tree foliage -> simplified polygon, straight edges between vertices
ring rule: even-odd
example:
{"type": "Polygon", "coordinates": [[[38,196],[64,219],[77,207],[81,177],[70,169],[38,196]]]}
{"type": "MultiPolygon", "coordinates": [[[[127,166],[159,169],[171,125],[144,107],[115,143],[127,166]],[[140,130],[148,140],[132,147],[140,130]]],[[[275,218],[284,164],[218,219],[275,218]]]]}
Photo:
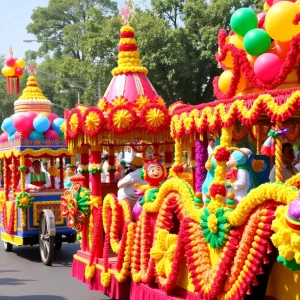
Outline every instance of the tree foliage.
{"type": "MultiPolygon", "coordinates": [[[[233,11],[241,7],[251,6],[258,11],[262,9],[263,0],[214,0],[210,1],[202,0],[151,0],[151,9],[142,10],[138,9],[132,23],[134,28],[143,64],[149,71],[149,78],[159,94],[163,96],[169,104],[180,99],[187,103],[196,104],[213,100],[212,79],[220,73],[215,58],[215,54],[217,50],[217,33],[222,28],[229,30],[230,17],[233,11]]],[[[50,0],[48,7],[38,8],[32,13],[32,22],[27,26],[28,31],[36,36],[38,40],[43,41],[36,55],[45,58],[40,67],[45,72],[51,73],[60,78],[80,78],[80,82],[72,80],[85,88],[82,98],[82,102],[88,105],[95,105],[98,95],[103,94],[111,79],[111,70],[117,65],[117,46],[121,24],[118,15],[116,2],[109,0],[50,0]]],[[[58,80],[43,79],[40,73],[40,84],[46,91],[48,97],[64,107],[73,107],[77,100],[77,93],[79,89],[71,90],[71,84],[58,80]],[[63,89],[70,89],[70,94],[62,95],[58,92],[63,89]]]]}

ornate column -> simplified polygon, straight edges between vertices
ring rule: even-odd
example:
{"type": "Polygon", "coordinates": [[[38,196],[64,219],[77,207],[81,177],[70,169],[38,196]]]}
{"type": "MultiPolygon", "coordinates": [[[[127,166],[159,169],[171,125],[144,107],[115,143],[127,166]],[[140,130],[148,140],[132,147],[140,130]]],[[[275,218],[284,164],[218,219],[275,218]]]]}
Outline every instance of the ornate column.
{"type": "Polygon", "coordinates": [[[193,173],[195,177],[194,178],[194,188],[196,192],[200,192],[202,189],[202,185],[206,177],[207,169],[206,171],[205,164],[208,158],[208,153],[207,149],[208,145],[208,140],[207,135],[206,133],[201,135],[197,135],[195,143],[195,172],[193,173]]]}
{"type": "Polygon", "coordinates": [[[115,177],[115,157],[114,148],[111,144],[109,147],[108,156],[108,160],[109,168],[108,166],[109,179],[109,183],[112,183],[114,181],[115,177]]]}
{"type": "MultiPolygon", "coordinates": [[[[55,177],[54,175],[50,175],[51,187],[51,189],[55,189],[55,177]]],[[[50,158],[50,167],[54,167],[54,159],[52,158],[50,158]]],[[[62,181],[62,179],[59,180],[62,181]]]]}
{"type": "Polygon", "coordinates": [[[165,146],[165,165],[168,171],[171,166],[173,161],[173,149],[174,145],[170,143],[166,143],[165,146]]]}
{"type": "MultiPolygon", "coordinates": [[[[282,182],[283,182],[282,171],[282,139],[280,135],[279,134],[276,140],[275,151],[275,181],[282,182]]],[[[282,123],[278,122],[276,122],[276,129],[278,129],[282,128],[282,123]]]]}
{"type": "MultiPolygon", "coordinates": [[[[63,163],[63,159],[61,158],[59,158],[59,162],[60,178],[60,189],[63,189],[64,187],[64,172],[63,163]]],[[[52,183],[51,184],[52,186],[52,183]]]]}
{"type": "Polygon", "coordinates": [[[82,144],[80,151],[80,163],[83,171],[82,174],[85,178],[84,182],[83,183],[83,187],[88,188],[89,188],[89,175],[88,171],[89,155],[89,145],[84,144],[83,146],[82,144]]]}
{"type": "Polygon", "coordinates": [[[160,161],[160,157],[159,144],[155,144],[153,145],[154,153],[154,158],[158,158],[158,161],[160,161]]]}
{"type": "MultiPolygon", "coordinates": [[[[89,223],[88,228],[89,243],[87,244],[90,250],[92,246],[92,240],[95,232],[94,227],[97,221],[97,228],[99,229],[96,234],[100,235],[99,240],[99,244],[96,249],[95,257],[102,258],[103,256],[103,232],[102,213],[99,221],[99,210],[102,210],[102,195],[101,172],[101,151],[99,151],[99,147],[92,146],[89,158],[89,162],[90,164],[89,169],[91,173],[91,184],[92,182],[91,199],[92,207],[93,207],[88,223],[89,223]]],[[[87,225],[84,227],[87,228],[87,225]]]]}

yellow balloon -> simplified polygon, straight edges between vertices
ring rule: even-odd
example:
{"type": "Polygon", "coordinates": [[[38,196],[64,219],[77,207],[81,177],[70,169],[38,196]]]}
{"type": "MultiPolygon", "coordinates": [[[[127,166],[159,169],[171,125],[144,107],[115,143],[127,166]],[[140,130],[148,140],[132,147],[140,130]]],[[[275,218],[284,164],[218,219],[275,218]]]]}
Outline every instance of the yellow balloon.
{"type": "Polygon", "coordinates": [[[7,73],[8,75],[6,76],[13,76],[15,73],[15,69],[12,67],[7,67],[7,73]]]}
{"type": "Polygon", "coordinates": [[[8,72],[8,67],[4,67],[3,66],[2,71],[3,76],[7,77],[8,75],[9,77],[8,72]]]}
{"type": "Polygon", "coordinates": [[[26,67],[25,66],[25,61],[22,59],[18,59],[16,62],[17,67],[22,68],[26,67]]]}
{"type": "MultiPolygon", "coordinates": [[[[243,38],[237,35],[233,35],[226,38],[226,44],[231,44],[235,45],[236,48],[240,49],[244,49],[243,42],[243,38]]],[[[229,68],[233,68],[234,60],[232,56],[230,51],[228,51],[224,60],[222,63],[227,67],[229,68]]],[[[218,51],[219,55],[221,53],[220,49],[219,47],[218,51]]]]}
{"type": "MultiPolygon", "coordinates": [[[[218,82],[218,86],[222,93],[227,93],[230,87],[231,82],[233,75],[232,71],[230,70],[225,70],[220,76],[218,82]]],[[[246,80],[243,74],[242,73],[236,92],[236,94],[243,91],[246,87],[246,80]]]]}
{"type": "Polygon", "coordinates": [[[265,22],[265,27],[267,32],[271,37],[273,39],[281,42],[285,42],[289,41],[296,35],[300,33],[300,25],[293,24],[293,21],[297,13],[300,13],[300,7],[294,3],[286,1],[282,1],[275,4],[269,9],[266,15],[265,22]]]}

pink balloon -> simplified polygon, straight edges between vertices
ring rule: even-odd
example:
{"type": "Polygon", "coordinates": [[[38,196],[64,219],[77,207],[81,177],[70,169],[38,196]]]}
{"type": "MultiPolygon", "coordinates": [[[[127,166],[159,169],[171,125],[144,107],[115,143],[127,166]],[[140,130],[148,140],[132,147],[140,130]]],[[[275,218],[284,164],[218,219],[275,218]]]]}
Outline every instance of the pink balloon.
{"type": "Polygon", "coordinates": [[[44,137],[45,139],[54,140],[59,139],[59,134],[55,131],[51,129],[49,129],[49,130],[45,132],[44,137]]]}
{"type": "Polygon", "coordinates": [[[1,134],[0,137],[0,142],[7,142],[8,140],[8,136],[10,135],[6,132],[5,132],[1,134]]]}
{"type": "Polygon", "coordinates": [[[6,59],[6,66],[10,67],[14,67],[15,63],[15,58],[10,57],[6,59]]]}
{"type": "Polygon", "coordinates": [[[30,130],[31,128],[32,123],[30,119],[25,116],[27,115],[19,115],[14,118],[14,125],[17,131],[22,132],[30,130]]]}
{"type": "Polygon", "coordinates": [[[48,117],[48,118],[50,122],[50,126],[51,126],[53,122],[57,117],[58,119],[58,115],[54,113],[51,113],[48,117]]]}
{"type": "Polygon", "coordinates": [[[265,0],[266,4],[271,7],[273,4],[273,0],[265,0]]]}
{"type": "Polygon", "coordinates": [[[20,132],[16,131],[14,135],[14,139],[16,140],[20,138],[20,132]]]}
{"type": "Polygon", "coordinates": [[[33,120],[37,117],[37,114],[34,112],[28,112],[25,114],[26,118],[28,118],[30,121],[30,129],[29,127],[28,131],[30,130],[34,130],[33,124],[33,120]]]}
{"type": "Polygon", "coordinates": [[[272,53],[264,53],[257,58],[254,64],[254,71],[257,77],[263,81],[269,81],[273,79],[279,72],[282,66],[282,62],[278,56],[272,53]]]}

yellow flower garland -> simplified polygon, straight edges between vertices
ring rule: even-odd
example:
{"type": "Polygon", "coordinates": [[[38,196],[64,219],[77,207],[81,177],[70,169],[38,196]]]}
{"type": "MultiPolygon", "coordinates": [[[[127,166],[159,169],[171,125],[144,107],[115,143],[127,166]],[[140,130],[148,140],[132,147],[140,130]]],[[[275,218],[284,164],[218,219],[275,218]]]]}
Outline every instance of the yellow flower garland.
{"type": "Polygon", "coordinates": [[[85,270],[85,279],[90,280],[94,277],[95,271],[96,269],[95,265],[91,265],[91,266],[86,265],[85,270]]]}

